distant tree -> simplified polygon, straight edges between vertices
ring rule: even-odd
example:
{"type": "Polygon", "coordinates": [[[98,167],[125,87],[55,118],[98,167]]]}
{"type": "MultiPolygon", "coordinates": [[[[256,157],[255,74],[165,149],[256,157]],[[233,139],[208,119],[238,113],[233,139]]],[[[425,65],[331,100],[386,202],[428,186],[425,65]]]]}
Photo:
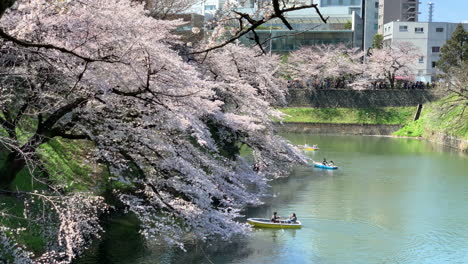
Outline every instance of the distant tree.
{"type": "Polygon", "coordinates": [[[354,88],[362,89],[368,87],[369,83],[375,81],[388,84],[391,89],[395,88],[396,81],[397,77],[403,77],[408,78],[414,76],[414,64],[417,58],[420,56],[418,48],[410,43],[402,42],[400,43],[396,43],[391,46],[380,49],[375,49],[365,64],[363,64],[362,74],[353,84],[354,88]]]}
{"type": "Polygon", "coordinates": [[[353,77],[362,73],[362,67],[361,60],[364,54],[356,48],[349,48],[344,45],[323,45],[319,46],[305,47],[291,53],[289,57],[284,71],[293,78],[301,80],[304,82],[312,80],[313,81],[320,81],[328,79],[343,79],[349,82],[353,77]]]}
{"type": "Polygon", "coordinates": [[[373,48],[378,49],[382,49],[383,47],[383,39],[384,39],[383,35],[379,34],[375,34],[377,35],[374,35],[373,42],[373,48]]]}
{"type": "Polygon", "coordinates": [[[459,24],[456,29],[451,38],[447,42],[441,49],[440,59],[437,63],[437,67],[444,72],[448,73],[452,67],[459,66],[464,62],[468,61],[468,32],[464,30],[462,24],[459,24]]]}

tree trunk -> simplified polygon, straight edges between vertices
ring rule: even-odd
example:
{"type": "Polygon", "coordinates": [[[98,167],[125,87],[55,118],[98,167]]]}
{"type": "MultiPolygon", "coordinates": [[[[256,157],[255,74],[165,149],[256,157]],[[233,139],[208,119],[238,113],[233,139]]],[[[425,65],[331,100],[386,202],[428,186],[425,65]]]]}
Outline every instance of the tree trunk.
{"type": "Polygon", "coordinates": [[[422,104],[418,104],[418,106],[417,111],[415,115],[414,120],[415,121],[419,120],[421,112],[422,112],[423,105],[422,104]]]}
{"type": "Polygon", "coordinates": [[[394,89],[395,83],[395,75],[393,74],[392,73],[389,77],[390,89],[394,89]]]}
{"type": "Polygon", "coordinates": [[[8,189],[10,188],[12,183],[15,179],[17,174],[25,167],[26,163],[22,155],[16,151],[14,151],[9,153],[3,165],[0,169],[0,189],[8,189]]]}
{"type": "Polygon", "coordinates": [[[3,14],[6,10],[8,8],[12,6],[16,0],[1,0],[0,3],[0,18],[1,18],[3,14]]]}

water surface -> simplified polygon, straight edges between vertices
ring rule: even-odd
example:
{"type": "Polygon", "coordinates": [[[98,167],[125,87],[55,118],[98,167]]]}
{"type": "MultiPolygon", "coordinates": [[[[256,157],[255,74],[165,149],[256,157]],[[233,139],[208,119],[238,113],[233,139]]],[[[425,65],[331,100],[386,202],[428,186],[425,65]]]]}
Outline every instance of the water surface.
{"type": "Polygon", "coordinates": [[[289,178],[276,181],[272,184],[271,197],[265,198],[266,204],[259,208],[248,209],[245,214],[250,217],[269,217],[274,210],[284,217],[295,211],[304,228],[297,230],[256,229],[250,238],[239,238],[232,242],[217,241],[210,244],[189,245],[187,252],[169,248],[144,244],[130,218],[116,218],[110,221],[109,229],[102,242],[97,245],[84,257],[76,262],[81,264],[102,263],[230,263],[234,264],[267,263],[271,264],[298,263],[337,264],[358,263],[362,264],[389,263],[421,264],[468,263],[468,156],[420,140],[377,137],[347,136],[318,136],[303,134],[284,134],[295,144],[319,144],[320,150],[316,152],[307,152],[308,156],[318,161],[326,158],[335,162],[340,169],[333,171],[304,167],[297,167],[289,178]]]}

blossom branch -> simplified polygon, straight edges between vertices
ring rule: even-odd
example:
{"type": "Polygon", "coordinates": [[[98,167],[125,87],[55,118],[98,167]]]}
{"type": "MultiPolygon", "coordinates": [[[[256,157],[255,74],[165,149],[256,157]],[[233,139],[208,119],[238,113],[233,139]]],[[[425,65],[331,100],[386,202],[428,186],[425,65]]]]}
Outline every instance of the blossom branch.
{"type": "Polygon", "coordinates": [[[68,54],[81,59],[87,62],[99,62],[116,63],[121,61],[115,59],[115,57],[110,55],[98,58],[93,58],[81,55],[71,50],[61,47],[55,46],[51,44],[37,43],[31,42],[26,40],[22,40],[10,35],[0,28],[0,37],[8,41],[12,42],[16,44],[24,47],[41,48],[55,50],[59,51],[63,53],[68,54]]]}

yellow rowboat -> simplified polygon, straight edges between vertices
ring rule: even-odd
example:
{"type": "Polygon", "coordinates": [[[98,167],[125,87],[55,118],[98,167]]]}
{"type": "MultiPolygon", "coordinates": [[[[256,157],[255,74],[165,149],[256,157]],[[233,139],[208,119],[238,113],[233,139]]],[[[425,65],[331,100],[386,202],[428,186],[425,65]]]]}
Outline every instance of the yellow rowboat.
{"type": "Polygon", "coordinates": [[[280,222],[272,222],[268,219],[258,218],[248,218],[247,221],[250,224],[255,227],[274,228],[286,229],[289,228],[301,228],[301,222],[299,221],[294,222],[296,223],[289,223],[285,220],[280,220],[280,222]]]}
{"type": "Polygon", "coordinates": [[[298,145],[298,148],[302,150],[311,151],[315,151],[319,149],[320,148],[314,148],[310,146],[306,145],[298,145]]]}

